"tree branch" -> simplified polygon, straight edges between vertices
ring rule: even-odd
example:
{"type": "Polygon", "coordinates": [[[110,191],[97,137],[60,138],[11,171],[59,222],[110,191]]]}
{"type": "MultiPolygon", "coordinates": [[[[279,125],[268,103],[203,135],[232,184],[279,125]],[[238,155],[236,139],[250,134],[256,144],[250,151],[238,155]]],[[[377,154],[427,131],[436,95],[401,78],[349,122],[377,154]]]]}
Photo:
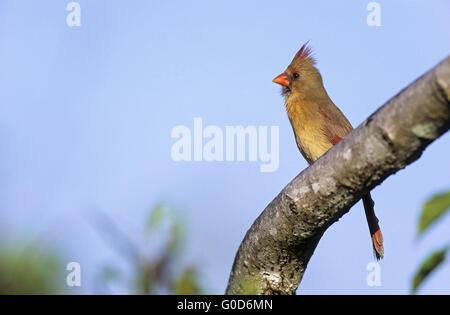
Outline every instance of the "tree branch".
{"type": "Polygon", "coordinates": [[[419,158],[423,150],[433,141],[448,130],[450,125],[450,56],[406,88],[380,108],[355,130],[322,157],[292,180],[266,208],[256,220],[248,231],[237,252],[230,276],[226,294],[294,294],[302,278],[308,263],[321,237],[327,228],[345,214],[366,193],[385,180],[389,175],[393,174],[419,158]]]}

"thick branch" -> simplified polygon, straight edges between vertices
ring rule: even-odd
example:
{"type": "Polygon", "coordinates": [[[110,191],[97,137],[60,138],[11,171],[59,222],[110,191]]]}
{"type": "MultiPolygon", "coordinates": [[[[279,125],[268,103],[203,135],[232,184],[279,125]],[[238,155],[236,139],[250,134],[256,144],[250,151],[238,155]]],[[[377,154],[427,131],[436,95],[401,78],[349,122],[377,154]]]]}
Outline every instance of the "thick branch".
{"type": "Polygon", "coordinates": [[[253,224],[241,244],[234,261],[226,294],[294,294],[302,278],[308,263],[321,237],[327,228],[342,216],[365,194],[393,174],[419,158],[424,148],[450,128],[450,57],[447,58],[394,97],[372,115],[355,130],[322,157],[292,180],[266,208],[253,224]]]}

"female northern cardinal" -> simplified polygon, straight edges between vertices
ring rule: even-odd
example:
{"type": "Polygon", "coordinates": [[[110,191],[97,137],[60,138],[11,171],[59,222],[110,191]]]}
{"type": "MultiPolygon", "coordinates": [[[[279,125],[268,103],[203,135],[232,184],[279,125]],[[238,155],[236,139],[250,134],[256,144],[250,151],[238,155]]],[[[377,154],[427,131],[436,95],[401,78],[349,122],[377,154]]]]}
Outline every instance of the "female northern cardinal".
{"type": "MultiPolygon", "coordinates": [[[[330,98],[323,85],[322,78],[311,55],[311,49],[305,44],[300,49],[284,73],[276,77],[273,82],[282,85],[282,94],[285,98],[285,103],[288,116],[294,132],[297,145],[304,158],[311,164],[352,131],[352,127],[348,120],[330,98]]],[[[383,239],[374,210],[374,203],[369,193],[362,197],[373,245],[374,252],[377,259],[382,258],[384,253],[383,239]]]]}

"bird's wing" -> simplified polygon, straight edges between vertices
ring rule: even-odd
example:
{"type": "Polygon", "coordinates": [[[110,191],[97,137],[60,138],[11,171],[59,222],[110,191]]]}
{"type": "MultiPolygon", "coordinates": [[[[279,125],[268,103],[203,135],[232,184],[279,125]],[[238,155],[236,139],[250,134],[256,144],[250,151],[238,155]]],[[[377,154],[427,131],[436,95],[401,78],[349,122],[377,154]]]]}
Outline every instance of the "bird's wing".
{"type": "Polygon", "coordinates": [[[352,127],[348,121],[343,114],[339,112],[340,119],[337,119],[320,110],[320,114],[324,117],[325,123],[324,130],[325,128],[325,134],[329,141],[334,145],[343,139],[346,135],[352,131],[352,127]]]}

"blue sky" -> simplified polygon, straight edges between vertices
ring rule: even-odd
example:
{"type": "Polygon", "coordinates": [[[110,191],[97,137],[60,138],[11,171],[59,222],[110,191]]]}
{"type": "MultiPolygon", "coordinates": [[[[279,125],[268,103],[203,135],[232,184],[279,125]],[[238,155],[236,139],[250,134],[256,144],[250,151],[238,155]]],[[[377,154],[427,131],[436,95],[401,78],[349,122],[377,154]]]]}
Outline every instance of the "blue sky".
{"type": "MultiPolygon", "coordinates": [[[[278,88],[271,80],[283,71],[301,45],[309,39],[329,94],[355,127],[393,95],[449,54],[449,1],[381,1],[381,27],[369,27],[366,23],[368,1],[150,1],[81,1],[81,27],[66,26],[66,1],[0,1],[0,226],[8,240],[46,238],[56,240],[64,249],[69,260],[81,262],[83,273],[83,292],[94,292],[93,278],[96,270],[106,262],[120,260],[85,220],[94,209],[101,209],[115,219],[123,230],[136,239],[150,208],[155,202],[162,201],[181,209],[186,215],[189,234],[186,262],[200,265],[206,286],[211,293],[223,293],[237,248],[254,219],[291,179],[307,166],[297,149],[278,88]],[[192,126],[194,117],[202,117],[204,125],[280,126],[280,166],[277,172],[261,173],[256,162],[174,162],[171,158],[171,129],[178,125],[192,126]]],[[[416,238],[416,226],[421,205],[431,194],[450,188],[450,138],[448,133],[432,144],[418,161],[388,179],[372,192],[385,240],[386,257],[381,263],[382,287],[368,287],[366,266],[372,259],[371,245],[362,207],[360,203],[326,232],[310,263],[298,293],[409,293],[410,278],[421,259],[431,250],[449,242],[447,217],[422,239],[416,238]]],[[[446,263],[423,288],[422,293],[449,293],[450,264],[446,263]]]]}

